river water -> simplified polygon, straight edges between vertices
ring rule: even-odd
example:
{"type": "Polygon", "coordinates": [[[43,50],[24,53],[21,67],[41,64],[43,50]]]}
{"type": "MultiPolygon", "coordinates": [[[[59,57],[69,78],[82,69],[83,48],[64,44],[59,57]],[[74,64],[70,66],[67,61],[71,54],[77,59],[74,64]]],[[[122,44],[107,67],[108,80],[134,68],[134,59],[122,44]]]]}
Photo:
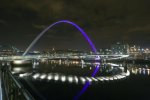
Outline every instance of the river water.
{"type": "Polygon", "coordinates": [[[143,64],[124,64],[118,63],[120,64],[104,63],[94,62],[72,61],[68,61],[53,60],[49,61],[36,62],[31,66],[28,65],[24,66],[13,66],[12,68],[12,72],[21,82],[26,89],[34,96],[36,100],[72,100],[82,89],[87,81],[91,84],[89,86],[87,89],[80,97],[81,100],[120,100],[124,99],[129,100],[150,100],[150,96],[149,98],[150,92],[150,65],[142,63],[143,64]],[[91,77],[91,76],[96,66],[99,66],[99,70],[95,78],[91,77]],[[120,78],[122,74],[125,77],[120,78]]]}

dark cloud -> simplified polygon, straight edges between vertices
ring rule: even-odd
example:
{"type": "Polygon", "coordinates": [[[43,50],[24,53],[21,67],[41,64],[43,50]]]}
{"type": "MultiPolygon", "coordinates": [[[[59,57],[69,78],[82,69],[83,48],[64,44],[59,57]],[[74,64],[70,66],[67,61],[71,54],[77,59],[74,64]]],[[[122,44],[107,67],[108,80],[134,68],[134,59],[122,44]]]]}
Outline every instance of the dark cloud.
{"type": "MultiPolygon", "coordinates": [[[[140,45],[149,44],[150,30],[150,11],[149,13],[150,7],[150,0],[28,0],[1,0],[0,7],[0,32],[1,36],[0,38],[1,42],[11,43],[15,44],[19,46],[23,43],[27,46],[36,36],[39,33],[46,27],[50,24],[58,20],[67,19],[72,21],[76,23],[84,29],[92,39],[95,43],[98,48],[103,47],[107,47],[113,42],[119,41],[128,42],[132,42],[140,44],[140,45]],[[22,37],[22,39],[18,39],[18,37],[22,37]],[[139,39],[141,40],[139,43],[139,39]],[[9,38],[9,40],[6,39],[9,38]]],[[[65,45],[65,41],[72,41],[71,47],[75,44],[80,45],[82,44],[84,40],[81,35],[76,29],[69,25],[61,24],[56,26],[45,35],[44,39],[51,42],[51,44],[59,40],[64,42],[64,47],[66,47],[70,44],[65,45]]],[[[61,43],[56,44],[61,47],[61,43]]],[[[81,47],[83,46],[78,46],[81,47]]]]}

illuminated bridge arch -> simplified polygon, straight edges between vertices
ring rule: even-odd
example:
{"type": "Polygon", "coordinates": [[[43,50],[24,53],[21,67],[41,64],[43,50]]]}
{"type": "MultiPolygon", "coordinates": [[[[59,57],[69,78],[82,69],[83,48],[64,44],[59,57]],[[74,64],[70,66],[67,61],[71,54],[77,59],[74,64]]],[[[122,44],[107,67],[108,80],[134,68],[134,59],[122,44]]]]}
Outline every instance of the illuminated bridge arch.
{"type": "MultiPolygon", "coordinates": [[[[41,37],[42,36],[52,27],[60,23],[67,23],[72,25],[79,30],[84,37],[86,39],[90,46],[92,50],[92,51],[96,53],[97,51],[97,50],[94,44],[93,43],[84,31],[83,29],[82,29],[76,24],[70,21],[66,20],[60,20],[62,21],[58,21],[50,25],[39,34],[32,42],[26,50],[23,55],[24,57],[27,53],[35,44],[41,37]]],[[[83,93],[87,88],[89,85],[87,82],[82,89],[80,93],[79,91],[79,95],[78,93],[77,96],[76,95],[75,100],[77,100],[83,93]]],[[[98,71],[99,69],[99,65],[97,65],[97,66],[92,74],[92,77],[94,77],[98,71]]]]}
{"type": "Polygon", "coordinates": [[[88,36],[84,31],[83,29],[78,26],[78,25],[73,22],[66,20],[60,20],[62,21],[58,21],[50,25],[39,34],[32,42],[23,54],[24,57],[28,52],[35,44],[48,30],[54,26],[61,23],[67,23],[72,25],[79,30],[84,37],[86,39],[90,46],[92,50],[92,51],[96,53],[97,51],[96,47],[95,46],[88,36]]]}

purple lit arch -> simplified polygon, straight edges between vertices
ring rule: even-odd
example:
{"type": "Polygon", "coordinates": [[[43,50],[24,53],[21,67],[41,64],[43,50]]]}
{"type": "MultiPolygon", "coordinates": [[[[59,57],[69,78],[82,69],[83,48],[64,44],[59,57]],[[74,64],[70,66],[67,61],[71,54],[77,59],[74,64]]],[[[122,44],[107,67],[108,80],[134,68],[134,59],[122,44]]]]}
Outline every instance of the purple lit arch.
{"type": "Polygon", "coordinates": [[[67,23],[72,25],[78,29],[82,34],[89,44],[92,49],[92,51],[96,53],[97,51],[97,50],[94,44],[93,43],[84,31],[83,29],[82,29],[76,24],[70,21],[66,20],[60,20],[62,21],[58,21],[50,25],[39,34],[32,42],[23,54],[24,57],[28,52],[35,44],[48,30],[54,26],[61,23],[67,23]]]}
{"type": "MultiPolygon", "coordinates": [[[[88,36],[84,31],[83,29],[82,29],[76,24],[70,21],[66,20],[60,20],[62,21],[58,21],[50,25],[39,34],[32,42],[28,47],[24,53],[23,54],[24,57],[28,52],[35,44],[49,29],[58,24],[63,23],[67,23],[72,25],[79,30],[84,37],[86,39],[90,46],[93,52],[96,53],[97,51],[96,47],[95,46],[88,36]]],[[[84,93],[89,86],[89,82],[86,82],[86,83],[82,89],[74,98],[74,100],[78,100],[80,96],[84,93]]],[[[94,77],[98,71],[100,66],[101,65],[97,65],[93,73],[92,72],[92,77],[94,77]]]]}

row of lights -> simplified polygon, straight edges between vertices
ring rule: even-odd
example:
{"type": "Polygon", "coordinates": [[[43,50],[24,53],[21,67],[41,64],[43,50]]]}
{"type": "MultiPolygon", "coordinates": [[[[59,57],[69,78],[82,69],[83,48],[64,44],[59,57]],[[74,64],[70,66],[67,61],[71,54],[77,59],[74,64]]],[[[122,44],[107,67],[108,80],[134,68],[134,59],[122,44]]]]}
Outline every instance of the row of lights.
{"type": "Polygon", "coordinates": [[[57,73],[50,73],[46,74],[44,73],[40,74],[42,73],[37,73],[32,75],[32,73],[29,73],[19,74],[20,79],[21,78],[29,76],[33,76],[31,77],[35,80],[45,80],[52,81],[50,80],[65,82],[74,83],[78,84],[79,83],[85,84],[87,82],[91,83],[94,82],[99,82],[110,81],[117,80],[125,78],[130,75],[130,73],[128,70],[127,73],[123,72],[120,74],[111,76],[107,76],[91,77],[86,77],[80,76],[82,77],[73,76],[69,75],[71,76],[61,75],[57,73]]]}
{"type": "Polygon", "coordinates": [[[137,74],[150,75],[150,69],[148,68],[132,68],[131,71],[132,74],[136,74],[137,76],[137,74]]]}
{"type": "Polygon", "coordinates": [[[1,62],[0,66],[1,65],[2,66],[9,66],[10,64],[10,62],[1,62]]]}

